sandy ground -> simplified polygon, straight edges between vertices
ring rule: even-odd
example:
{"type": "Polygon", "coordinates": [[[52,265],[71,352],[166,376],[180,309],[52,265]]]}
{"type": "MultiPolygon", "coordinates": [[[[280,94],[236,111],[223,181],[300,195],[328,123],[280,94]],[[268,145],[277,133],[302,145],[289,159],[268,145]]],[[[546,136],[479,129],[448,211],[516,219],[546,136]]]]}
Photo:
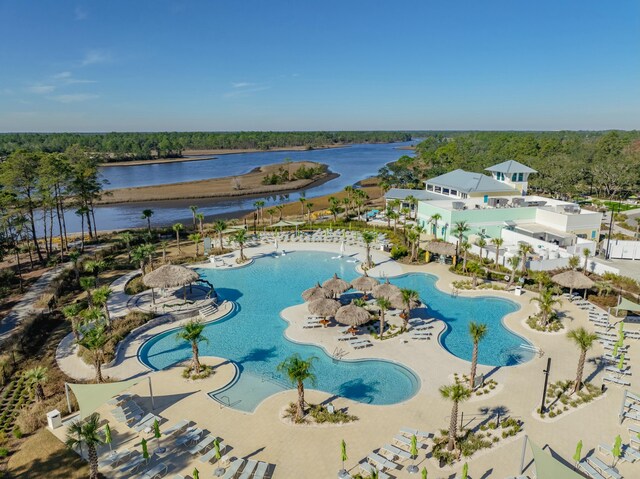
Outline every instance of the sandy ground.
{"type": "Polygon", "coordinates": [[[282,163],[263,166],[243,175],[225,177],[187,182],[140,187],[126,188],[111,190],[103,196],[99,204],[107,204],[161,200],[173,200],[197,198],[223,198],[243,196],[263,195],[267,194],[289,192],[319,184],[337,176],[328,170],[321,176],[315,179],[295,180],[279,185],[263,185],[262,181],[265,176],[276,172],[282,167],[290,169],[291,174],[295,173],[301,166],[314,167],[320,164],[307,161],[289,163],[289,165],[282,163]],[[236,179],[240,183],[241,189],[234,189],[236,179]]]}
{"type": "Polygon", "coordinates": [[[149,160],[138,160],[104,163],[100,166],[106,167],[117,166],[133,166],[147,164],[172,163],[177,162],[197,161],[215,159],[215,156],[231,154],[250,153],[266,152],[270,151],[272,152],[301,151],[336,148],[343,148],[349,145],[338,144],[336,145],[327,145],[319,147],[312,147],[304,146],[276,148],[272,148],[268,150],[252,149],[220,149],[198,150],[184,150],[182,158],[161,158],[149,160]]]}

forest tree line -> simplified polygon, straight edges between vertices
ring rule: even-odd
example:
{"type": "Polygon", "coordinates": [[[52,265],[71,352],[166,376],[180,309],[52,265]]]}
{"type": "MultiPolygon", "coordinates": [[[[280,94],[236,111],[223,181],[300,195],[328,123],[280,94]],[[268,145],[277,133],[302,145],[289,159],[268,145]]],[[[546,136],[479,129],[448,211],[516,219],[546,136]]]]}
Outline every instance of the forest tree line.
{"type": "Polygon", "coordinates": [[[384,143],[409,141],[413,135],[408,132],[358,131],[346,132],[177,132],[135,133],[16,133],[0,134],[0,156],[5,156],[16,150],[21,149],[51,153],[62,153],[74,144],[94,154],[101,155],[103,161],[143,160],[157,158],[181,157],[184,150],[231,149],[248,149],[267,150],[275,148],[298,147],[314,148],[331,145],[363,143],[384,143]]]}
{"type": "Polygon", "coordinates": [[[565,131],[560,132],[476,132],[438,133],[429,135],[417,145],[415,157],[405,156],[393,164],[381,169],[379,175],[384,184],[397,187],[423,189],[425,180],[456,169],[486,173],[483,169],[507,160],[516,160],[539,171],[529,179],[530,191],[557,197],[570,198],[582,195],[595,195],[602,198],[623,198],[640,193],[640,131],[577,132],[565,131]]]}

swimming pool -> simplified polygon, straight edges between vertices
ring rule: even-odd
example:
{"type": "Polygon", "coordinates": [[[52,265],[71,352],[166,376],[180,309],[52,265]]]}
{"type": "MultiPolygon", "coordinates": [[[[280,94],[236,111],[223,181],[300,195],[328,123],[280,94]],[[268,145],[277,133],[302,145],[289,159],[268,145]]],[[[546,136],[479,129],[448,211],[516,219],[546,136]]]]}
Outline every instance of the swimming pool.
{"type": "MultiPolygon", "coordinates": [[[[380,405],[400,403],[415,395],[421,384],[413,372],[402,365],[383,360],[335,361],[319,347],[294,343],[283,335],[288,323],[279,317],[282,310],[302,301],[300,295],[303,290],[336,274],[347,280],[357,277],[353,263],[346,258],[333,259],[331,254],[316,252],[294,252],[284,256],[259,258],[249,267],[222,270],[204,269],[199,271],[202,276],[213,283],[220,298],[235,302],[236,308],[230,315],[205,327],[205,335],[210,341],[201,343],[200,354],[228,358],[236,363],[240,374],[229,388],[211,394],[214,399],[241,410],[253,411],[263,399],[292,386],[274,373],[278,364],[294,352],[304,357],[316,355],[315,370],[317,382],[314,388],[361,402],[380,405]]],[[[503,327],[501,321],[502,316],[516,309],[515,303],[493,298],[453,298],[435,289],[435,277],[423,274],[410,274],[391,281],[400,286],[415,288],[430,308],[419,313],[443,318],[451,326],[440,340],[447,350],[465,359],[471,354],[465,350],[466,325],[470,319],[487,320],[490,325],[491,347],[483,348],[490,340],[483,341],[480,349],[481,363],[493,365],[516,364],[503,355],[524,341],[503,327]],[[500,349],[499,353],[493,350],[494,345],[500,349]]],[[[148,341],[139,351],[140,361],[154,369],[162,369],[191,356],[190,345],[175,340],[175,331],[169,331],[148,341]]]]}

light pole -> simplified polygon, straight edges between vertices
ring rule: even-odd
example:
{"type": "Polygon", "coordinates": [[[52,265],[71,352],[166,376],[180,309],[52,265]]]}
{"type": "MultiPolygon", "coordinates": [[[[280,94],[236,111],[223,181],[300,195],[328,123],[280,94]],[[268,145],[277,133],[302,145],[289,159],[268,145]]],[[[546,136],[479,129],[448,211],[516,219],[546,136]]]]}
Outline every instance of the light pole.
{"type": "Polygon", "coordinates": [[[546,368],[543,372],[545,376],[543,391],[542,395],[542,399],[540,411],[542,413],[544,413],[546,409],[545,404],[547,387],[551,364],[551,359],[550,356],[547,360],[547,364],[546,368]]]}

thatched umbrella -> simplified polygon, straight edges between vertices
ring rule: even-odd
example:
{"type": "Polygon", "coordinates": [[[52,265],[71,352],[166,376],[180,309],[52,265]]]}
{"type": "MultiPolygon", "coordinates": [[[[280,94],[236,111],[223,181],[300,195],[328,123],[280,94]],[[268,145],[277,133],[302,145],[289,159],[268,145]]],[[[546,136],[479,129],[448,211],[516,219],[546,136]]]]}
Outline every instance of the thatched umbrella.
{"type": "Polygon", "coordinates": [[[335,318],[339,323],[351,326],[358,326],[365,324],[371,320],[371,314],[365,309],[353,304],[349,304],[338,309],[335,315],[335,318]]]}
{"type": "Polygon", "coordinates": [[[323,283],[322,286],[330,291],[335,295],[339,295],[351,288],[350,284],[337,276],[335,273],[334,276],[323,283]]]}
{"type": "Polygon", "coordinates": [[[308,303],[308,309],[310,313],[319,316],[321,316],[325,322],[327,317],[334,316],[340,308],[340,304],[337,300],[325,298],[320,299],[308,303]]]}
{"type": "Polygon", "coordinates": [[[394,285],[390,284],[388,278],[385,283],[375,286],[372,291],[373,296],[377,298],[385,298],[389,300],[393,297],[397,295],[401,294],[400,288],[394,285]]]}
{"type": "MultiPolygon", "coordinates": [[[[153,288],[167,288],[183,286],[183,287],[198,280],[199,276],[194,270],[180,265],[167,264],[160,267],[154,271],[148,274],[143,277],[143,283],[152,289],[152,302],[154,302],[154,297],[153,288]]],[[[186,301],[186,289],[183,289],[183,296],[186,301]]]]}
{"type": "Polygon", "coordinates": [[[431,253],[440,255],[451,256],[456,256],[456,250],[455,245],[444,241],[430,241],[426,243],[425,250],[431,253]]]}
{"type": "Polygon", "coordinates": [[[560,285],[560,286],[570,288],[570,293],[571,295],[574,289],[584,289],[586,295],[586,290],[591,288],[595,285],[594,281],[582,273],[574,270],[570,270],[556,275],[552,277],[552,281],[560,285]]]}
{"type": "MultiPolygon", "coordinates": [[[[392,296],[389,300],[393,309],[404,309],[406,306],[403,300],[402,293],[392,296]]],[[[417,308],[421,304],[419,300],[411,299],[409,302],[409,309],[417,308]]]]}
{"type": "Polygon", "coordinates": [[[379,284],[379,281],[376,279],[365,275],[357,278],[351,281],[351,286],[356,290],[364,292],[370,292],[373,288],[379,284]]]}
{"type": "Polygon", "coordinates": [[[313,301],[317,299],[327,298],[331,298],[334,294],[332,292],[322,287],[318,281],[317,285],[302,292],[302,298],[306,301],[313,301]]]}

